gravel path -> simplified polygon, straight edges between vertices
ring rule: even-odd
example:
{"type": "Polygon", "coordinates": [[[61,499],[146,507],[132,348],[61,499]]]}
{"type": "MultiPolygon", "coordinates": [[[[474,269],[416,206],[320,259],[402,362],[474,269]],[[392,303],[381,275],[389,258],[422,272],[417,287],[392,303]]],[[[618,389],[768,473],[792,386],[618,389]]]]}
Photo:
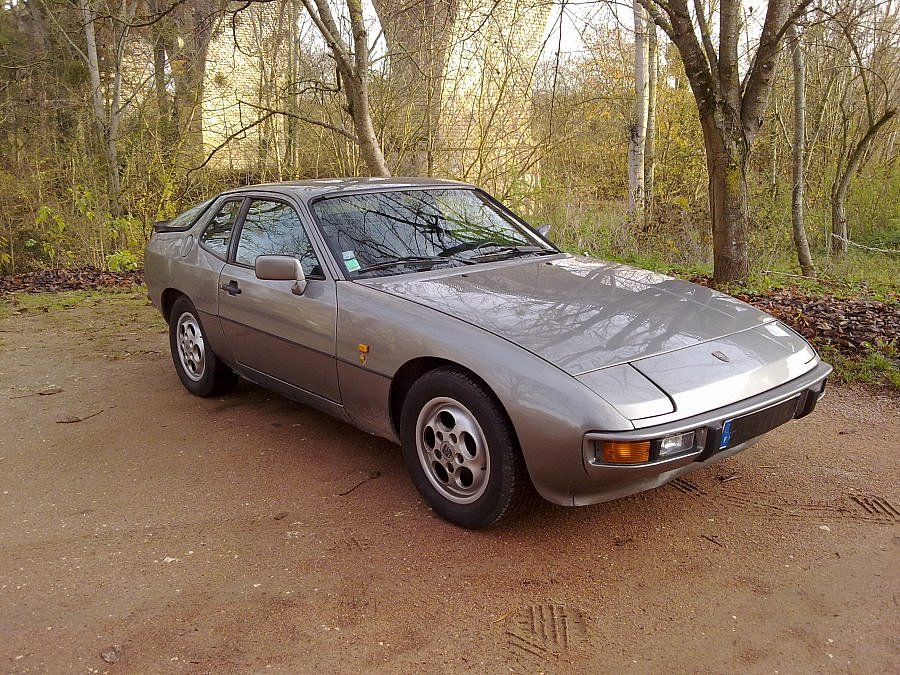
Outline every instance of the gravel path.
{"type": "Polygon", "coordinates": [[[7,672],[636,672],[894,672],[900,656],[897,634],[900,408],[895,395],[833,387],[813,416],[779,429],[750,451],[652,492],[577,510],[543,504],[498,529],[473,534],[435,518],[414,492],[395,447],[244,382],[227,399],[193,399],[179,385],[168,355],[164,324],[138,293],[88,298],[67,309],[20,313],[0,320],[0,665],[7,672]]]}

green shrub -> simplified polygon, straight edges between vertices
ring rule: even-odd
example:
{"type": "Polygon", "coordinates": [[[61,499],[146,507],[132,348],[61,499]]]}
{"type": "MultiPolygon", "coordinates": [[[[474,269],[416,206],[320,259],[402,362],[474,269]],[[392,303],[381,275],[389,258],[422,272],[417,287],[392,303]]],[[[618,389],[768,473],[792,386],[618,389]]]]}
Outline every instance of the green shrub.
{"type": "Polygon", "coordinates": [[[130,250],[118,250],[113,253],[106,256],[106,260],[108,269],[113,272],[122,272],[135,270],[140,267],[140,261],[130,250]]]}

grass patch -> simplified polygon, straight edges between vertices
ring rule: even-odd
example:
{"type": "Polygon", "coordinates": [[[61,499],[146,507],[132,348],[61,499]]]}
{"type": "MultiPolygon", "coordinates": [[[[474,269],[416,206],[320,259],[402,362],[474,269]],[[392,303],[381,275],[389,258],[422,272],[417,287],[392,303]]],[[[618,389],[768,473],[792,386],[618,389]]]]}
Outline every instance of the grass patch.
{"type": "Polygon", "coordinates": [[[851,383],[863,383],[884,386],[900,391],[900,357],[895,346],[889,346],[883,351],[871,348],[866,350],[863,354],[855,357],[846,356],[834,348],[828,345],[816,345],[821,357],[835,368],[832,378],[840,382],[851,383]]]}
{"type": "Polygon", "coordinates": [[[83,307],[97,307],[100,303],[133,306],[147,304],[145,291],[123,290],[111,290],[97,291],[70,291],[33,293],[22,291],[0,296],[0,319],[5,319],[13,316],[56,312],[83,307]]]}

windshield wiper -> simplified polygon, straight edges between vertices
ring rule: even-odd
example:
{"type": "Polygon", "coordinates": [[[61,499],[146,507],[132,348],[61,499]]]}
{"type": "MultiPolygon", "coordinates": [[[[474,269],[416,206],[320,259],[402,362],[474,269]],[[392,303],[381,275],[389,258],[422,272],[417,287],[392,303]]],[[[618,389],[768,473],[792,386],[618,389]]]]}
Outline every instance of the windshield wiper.
{"type": "Polygon", "coordinates": [[[404,265],[432,265],[441,263],[458,262],[466,264],[473,264],[457,258],[452,258],[445,256],[404,256],[395,259],[384,261],[363,266],[356,270],[357,273],[361,273],[394,267],[404,265]]]}
{"type": "Polygon", "coordinates": [[[511,246],[495,244],[498,248],[494,250],[474,255],[468,259],[473,261],[490,259],[496,257],[502,258],[536,254],[546,254],[554,252],[544,247],[523,245],[511,246]]]}

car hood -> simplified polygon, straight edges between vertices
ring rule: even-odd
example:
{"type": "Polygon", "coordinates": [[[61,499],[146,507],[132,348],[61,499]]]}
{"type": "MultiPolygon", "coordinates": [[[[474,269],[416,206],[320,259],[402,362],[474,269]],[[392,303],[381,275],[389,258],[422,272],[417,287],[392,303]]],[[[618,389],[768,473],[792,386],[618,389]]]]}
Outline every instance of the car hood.
{"type": "Polygon", "coordinates": [[[612,366],[659,355],[717,339],[773,321],[770,316],[734,298],[688,282],[602,260],[563,255],[550,258],[531,258],[443,271],[369,279],[361,283],[458,318],[523,347],[574,376],[612,366]]]}

